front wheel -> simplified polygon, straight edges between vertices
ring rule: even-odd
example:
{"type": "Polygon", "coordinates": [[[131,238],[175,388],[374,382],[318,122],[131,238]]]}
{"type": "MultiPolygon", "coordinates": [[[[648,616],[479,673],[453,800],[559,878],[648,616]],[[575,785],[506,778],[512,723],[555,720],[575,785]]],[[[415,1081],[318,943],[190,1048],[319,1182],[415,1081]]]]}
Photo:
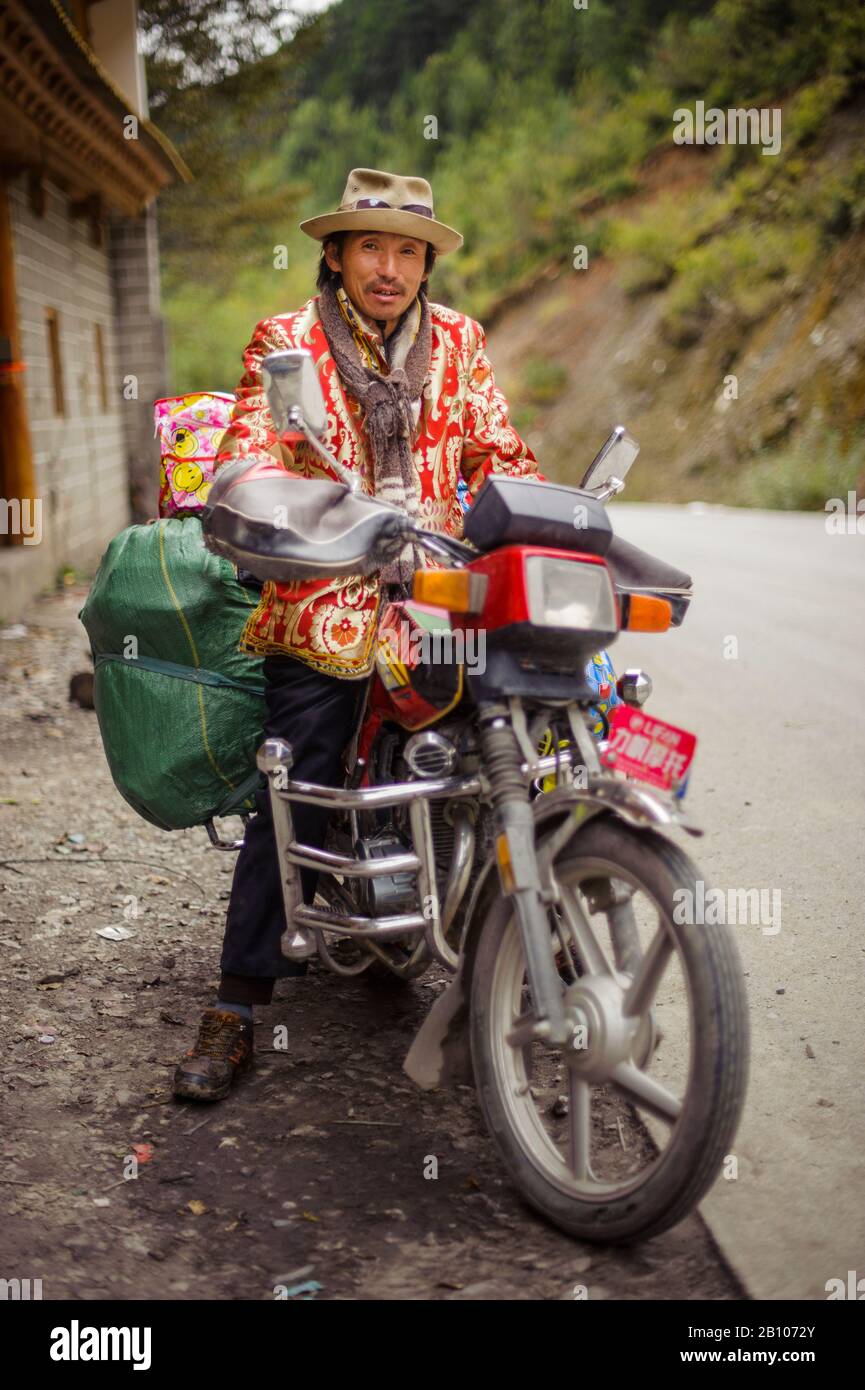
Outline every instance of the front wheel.
{"type": "Polygon", "coordinates": [[[481,1106],[490,1132],[518,1189],[535,1208],[568,1233],[588,1240],[623,1241],[657,1234],[684,1218],[714,1182],[731,1147],[744,1103],[748,1061],[748,1024],[741,965],[730,927],[694,923],[698,870],[680,849],[653,831],[637,831],[607,816],[594,819],[560,852],[553,869],[557,901],[550,911],[551,949],[555,952],[572,1039],[565,1049],[538,1039],[518,928],[507,898],[494,905],[482,927],[472,977],[471,1012],[472,1053],[481,1106]]]}

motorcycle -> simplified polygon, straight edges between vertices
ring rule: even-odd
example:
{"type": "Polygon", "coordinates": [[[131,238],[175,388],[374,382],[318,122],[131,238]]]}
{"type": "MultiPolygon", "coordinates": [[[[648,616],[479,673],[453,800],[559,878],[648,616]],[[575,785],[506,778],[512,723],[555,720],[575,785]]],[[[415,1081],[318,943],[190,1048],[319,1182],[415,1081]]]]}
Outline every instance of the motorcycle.
{"type": "MultiPolygon", "coordinates": [[[[454,975],[413,1044],[405,1067],[422,1085],[438,1084],[464,1042],[489,1134],[513,1182],[528,1203],[563,1230],[583,1239],[610,1242],[653,1236],[681,1220],[711,1187],[732,1144],[744,1102],[748,1064],[748,1023],[741,965],[731,929],[693,921],[702,875],[672,834],[701,835],[682,805],[695,739],[685,731],[642,713],[652,681],[637,669],[615,679],[596,655],[625,631],[663,631],[684,621],[692,593],[689,576],[614,536],[605,502],[619,493],[639,447],[622,426],[613,431],[576,488],[491,475],[464,514],[464,539],[419,530],[401,510],[361,492],[359,479],[324,446],[327,418],[314,364],[306,351],[285,351],[265,358],[263,376],[272,418],[283,438],[307,441],[328,476],[301,480],[267,459],[228,464],[213,483],[203,522],[206,545],[264,580],[371,575],[411,544],[432,557],[415,571],[412,595],[384,603],[368,700],[348,750],[345,785],[322,786],[292,779],[292,749],[282,738],[265,739],[256,761],[268,784],[286,912],[282,954],[295,963],[313,956],[341,976],[380,972],[406,982],[438,963],[454,975]],[[330,808],[330,829],[324,849],[296,842],[291,808],[300,801],[330,808]],[[300,868],[320,871],[315,902],[302,901],[300,868]],[[593,658],[610,680],[590,680],[593,658]]],[[[222,840],[211,824],[212,843],[229,850],[243,842],[222,840]]]]}

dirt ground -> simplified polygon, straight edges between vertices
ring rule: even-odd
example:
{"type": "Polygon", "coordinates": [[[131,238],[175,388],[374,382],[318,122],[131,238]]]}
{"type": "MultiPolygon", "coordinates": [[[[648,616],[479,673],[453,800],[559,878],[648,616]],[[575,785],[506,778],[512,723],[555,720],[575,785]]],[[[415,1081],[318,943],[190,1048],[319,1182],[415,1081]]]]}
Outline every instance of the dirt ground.
{"type": "Polygon", "coordinates": [[[86,637],[76,618],[86,591],[79,586],[33,604],[23,636],[0,638],[0,1278],[42,1278],[44,1299],[273,1299],[278,1285],[291,1297],[353,1300],[572,1299],[577,1285],[592,1299],[738,1299],[744,1296],[697,1216],[661,1237],[628,1250],[580,1244],[548,1227],[519,1201],[490,1146],[472,1088],[422,1093],[400,1070],[413,1035],[446,978],[439,970],[405,989],[339,979],[313,965],[307,978],[280,982],[273,1006],[256,1012],[256,1069],[216,1107],[176,1103],[169,1090],[174,1063],[194,1038],[200,1011],[215,1000],[221,930],[235,856],[210,850],[203,829],[166,834],[140,820],[115,791],[103,756],[95,714],[68,703],[69,677],[89,667],[86,637]],[[274,1048],[274,1027],[287,1027],[288,1049],[274,1048]],[[108,926],[133,934],[115,941],[96,934],[108,926]],[[138,1145],[138,1177],[126,1177],[138,1145]],[[435,1156],[438,1178],[423,1176],[435,1156]]]}

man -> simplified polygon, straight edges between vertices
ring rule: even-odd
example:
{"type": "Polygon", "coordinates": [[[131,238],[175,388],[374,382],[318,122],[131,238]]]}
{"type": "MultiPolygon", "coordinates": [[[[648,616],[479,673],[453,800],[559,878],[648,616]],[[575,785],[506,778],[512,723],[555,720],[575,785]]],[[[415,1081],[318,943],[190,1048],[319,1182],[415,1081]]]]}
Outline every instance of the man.
{"type": "MultiPolygon", "coordinates": [[[[507,402],[494,382],[481,326],[471,318],[428,300],[425,287],[436,258],[460,247],[462,236],[434,216],[431,186],[425,179],[357,168],[350,173],[339,209],[301,223],[301,230],[322,243],[317,294],[299,310],[259,322],[244,355],[245,369],[216,466],[266,452],[299,477],[332,477],[327,465],[303,440],[291,448],[276,434],[262,386],[261,360],[275,349],[306,348],[314,358],[327,405],[329,431],[325,442],[340,461],[361,474],[363,490],[401,505],[428,530],[459,536],[462,532],[461,480],[472,498],[489,472],[540,477],[536,458],[509,423],[507,402]]],[[[342,753],[353,732],[373,663],[373,645],[382,598],[410,591],[411,574],[424,557],[410,546],[380,574],[369,578],[264,584],[259,604],[246,624],[240,648],[264,656],[267,712],[264,735],[285,737],[294,749],[293,778],[334,785],[343,780],[342,753]]],[[[218,1001],[203,1014],[198,1039],[175,1070],[174,1092],[178,1097],[217,1101],[227,1094],[236,1076],[253,1064],[253,1005],[270,1003],[275,978],[306,970],[283,959],[279,944],[285,921],[267,790],[259,791],[235,870],[225,930],[218,1001]]],[[[318,808],[297,804],[292,810],[298,840],[321,847],[328,817],[318,808]]],[[[316,874],[302,869],[304,899],[313,901],[316,874]]]]}

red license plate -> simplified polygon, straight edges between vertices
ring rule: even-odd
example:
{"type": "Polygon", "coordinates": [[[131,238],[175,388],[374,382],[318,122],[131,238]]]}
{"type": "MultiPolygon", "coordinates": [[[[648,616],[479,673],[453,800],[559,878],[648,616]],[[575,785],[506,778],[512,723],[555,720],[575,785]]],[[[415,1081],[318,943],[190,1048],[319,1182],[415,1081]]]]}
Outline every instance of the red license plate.
{"type": "Polygon", "coordinates": [[[697,743],[696,736],[634,708],[618,704],[609,714],[610,736],[601,754],[601,762],[610,769],[622,772],[668,791],[682,783],[689,769],[697,743]]]}

